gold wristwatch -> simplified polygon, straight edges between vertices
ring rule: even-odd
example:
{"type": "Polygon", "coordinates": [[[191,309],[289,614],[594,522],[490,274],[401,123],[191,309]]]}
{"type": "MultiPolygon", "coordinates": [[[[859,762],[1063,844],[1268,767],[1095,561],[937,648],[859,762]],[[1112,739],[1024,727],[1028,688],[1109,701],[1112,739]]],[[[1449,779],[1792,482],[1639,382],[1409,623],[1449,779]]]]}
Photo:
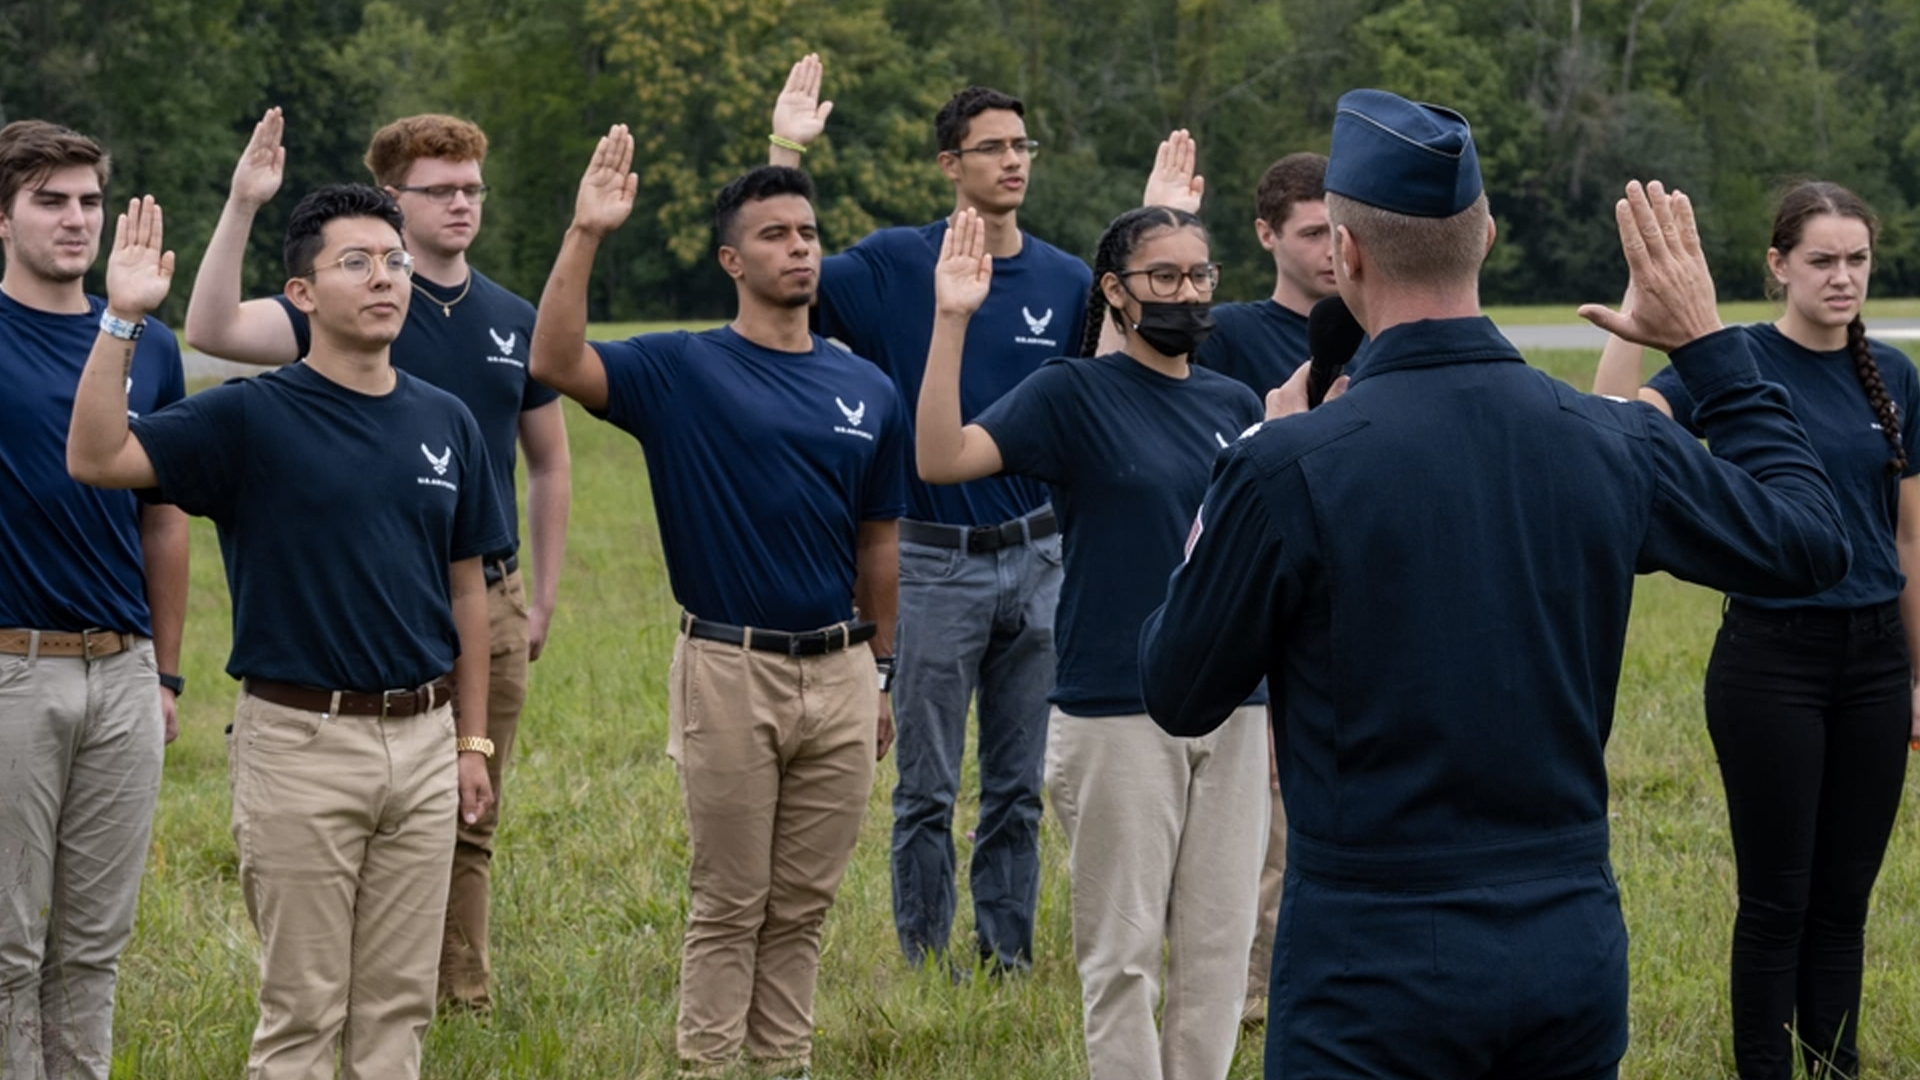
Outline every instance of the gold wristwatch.
{"type": "Polygon", "coordinates": [[[462,736],[456,738],[456,752],[477,752],[490,759],[494,753],[494,743],[490,738],[475,736],[462,736]]]}

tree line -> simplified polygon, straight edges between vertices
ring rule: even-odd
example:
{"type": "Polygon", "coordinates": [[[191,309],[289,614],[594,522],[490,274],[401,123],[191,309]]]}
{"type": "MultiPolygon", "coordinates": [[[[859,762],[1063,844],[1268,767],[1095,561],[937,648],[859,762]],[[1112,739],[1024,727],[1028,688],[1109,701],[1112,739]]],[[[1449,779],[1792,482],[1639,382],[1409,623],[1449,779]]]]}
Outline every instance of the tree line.
{"type": "MultiPolygon", "coordinates": [[[[490,134],[489,197],[475,261],[512,290],[537,298],[595,139],[617,121],[638,134],[639,209],[604,252],[591,303],[596,319],[695,318],[729,311],[732,289],[709,258],[709,200],[725,179],[765,157],[769,110],[791,62],[810,49],[822,52],[834,115],[806,163],[820,187],[819,215],[830,252],[878,226],[929,220],[950,208],[951,194],[935,166],[932,115],[956,88],[982,82],[1024,98],[1030,134],[1043,143],[1022,225],[1068,250],[1088,256],[1109,217],[1135,202],[1158,140],[1178,126],[1196,134],[1225,298],[1262,296],[1272,273],[1252,234],[1253,188],[1267,163],[1290,150],[1326,150],[1335,99],[1349,87],[1376,86],[1460,109],[1473,123],[1500,236],[1483,281],[1488,302],[1571,302],[1611,298],[1624,283],[1611,209],[1625,179],[1657,176],[1693,195],[1724,299],[1760,295],[1772,196],[1788,180],[1817,176],[1854,187],[1881,215],[1874,290],[1883,296],[1920,293],[1920,0],[753,0],[0,0],[0,119],[50,118],[98,137],[117,159],[111,195],[156,194],[189,279],[224,199],[231,167],[259,113],[275,103],[287,111],[288,183],[257,223],[246,283],[256,293],[280,287],[279,232],[297,194],[326,181],[367,178],[360,160],[369,134],[387,118],[437,110],[472,118],[490,134]]],[[[179,316],[186,289],[177,289],[165,315],[179,316]]]]}

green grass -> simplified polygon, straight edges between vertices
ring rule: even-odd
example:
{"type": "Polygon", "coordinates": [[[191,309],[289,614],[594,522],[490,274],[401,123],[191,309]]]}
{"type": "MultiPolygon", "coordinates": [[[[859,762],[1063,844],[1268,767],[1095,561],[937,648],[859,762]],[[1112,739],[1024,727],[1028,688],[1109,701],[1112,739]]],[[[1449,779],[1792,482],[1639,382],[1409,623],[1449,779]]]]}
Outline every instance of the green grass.
{"type": "MultiPolygon", "coordinates": [[[[539,661],[508,782],[495,874],[496,1017],[489,1028],[458,1017],[437,1022],[427,1037],[427,1078],[648,1079],[670,1075],[687,846],[680,793],[665,750],[665,676],[676,611],[666,584],[642,459],[632,439],[568,406],[575,461],[575,511],[560,608],[546,657],[539,661]]],[[[1613,781],[1614,851],[1632,943],[1632,1045],[1622,1074],[1635,1080],[1731,1078],[1725,968],[1735,896],[1723,796],[1700,712],[1699,687],[1720,604],[1716,596],[1656,575],[1639,586],[1609,761],[1613,781]]],[[[256,939],[242,906],[230,834],[223,738],[235,688],[222,672],[229,632],[226,593],[212,528],[197,520],[181,736],[169,753],[138,925],[121,970],[115,1077],[190,1080],[243,1076],[257,977],[256,939]]],[[[1062,837],[1050,814],[1043,827],[1044,873],[1033,977],[1013,983],[956,985],[903,968],[891,932],[887,855],[892,759],[882,764],[855,859],[826,927],[817,1011],[816,1077],[1047,1080],[1085,1074],[1062,837]]],[[[1875,1077],[1920,1080],[1920,830],[1910,792],[1886,860],[1869,929],[1862,1032],[1866,1073],[1875,1077]]],[[[1541,367],[1584,386],[1595,354],[1568,352],[1532,356],[1541,367]]],[[[1232,1076],[1259,1076],[1260,1038],[1243,1037],[1232,1076]]],[[[960,861],[977,806],[970,799],[961,809],[960,861]]],[[[977,789],[971,766],[962,792],[977,789]]]]}

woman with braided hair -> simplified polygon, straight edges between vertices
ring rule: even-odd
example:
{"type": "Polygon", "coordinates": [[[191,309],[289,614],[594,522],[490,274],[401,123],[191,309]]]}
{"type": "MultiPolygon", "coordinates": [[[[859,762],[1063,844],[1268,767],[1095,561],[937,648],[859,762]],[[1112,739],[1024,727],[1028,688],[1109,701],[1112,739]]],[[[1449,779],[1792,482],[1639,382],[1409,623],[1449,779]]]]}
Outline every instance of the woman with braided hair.
{"type": "MultiPolygon", "coordinates": [[[[1860,312],[1867,289],[1877,219],[1856,195],[1835,183],[1809,182],[1790,187],[1780,203],[1767,256],[1770,292],[1785,303],[1776,322],[1745,327],[1764,377],[1784,387],[1839,496],[1852,552],[1851,572],[1840,584],[1812,598],[1788,601],[1729,595],[1705,678],[1705,712],[1725,786],[1738,878],[1739,903],[1733,937],[1730,988],[1736,1069],[1742,1080],[1788,1080],[1796,1038],[1811,1077],[1853,1077],[1859,1072],[1856,1038],[1868,903],[1904,789],[1907,742],[1920,739],[1920,695],[1913,686],[1910,659],[1920,647],[1920,380],[1906,355],[1867,338],[1860,312]]],[[[1603,354],[1594,392],[1630,398],[1638,377],[1639,349],[1613,338],[1603,354]]],[[[1695,405],[1670,367],[1638,390],[1638,397],[1693,429],[1695,405]]]]}
{"type": "Polygon", "coordinates": [[[1057,670],[1045,759],[1045,787],[1070,841],[1074,946],[1081,981],[1089,1072],[1093,1080],[1224,1080],[1235,1049],[1270,811],[1263,689],[1216,731],[1195,739],[1171,738],[1147,715],[1139,678],[1139,632],[1181,560],[1218,451],[1262,418],[1263,406],[1246,386],[1187,360],[1211,326],[1209,305],[1218,272],[1198,217],[1161,205],[1122,213],[1108,228],[1097,251],[1085,339],[1091,348],[1109,318],[1125,337],[1121,349],[1080,359],[1051,359],[969,424],[962,423],[959,393],[962,343],[993,275],[979,218],[963,210],[946,234],[935,276],[935,321],[916,415],[917,464],[929,483],[955,483],[1001,473],[1031,476],[1047,484],[1063,535],[1064,575],[1055,623],[1057,670]]]}

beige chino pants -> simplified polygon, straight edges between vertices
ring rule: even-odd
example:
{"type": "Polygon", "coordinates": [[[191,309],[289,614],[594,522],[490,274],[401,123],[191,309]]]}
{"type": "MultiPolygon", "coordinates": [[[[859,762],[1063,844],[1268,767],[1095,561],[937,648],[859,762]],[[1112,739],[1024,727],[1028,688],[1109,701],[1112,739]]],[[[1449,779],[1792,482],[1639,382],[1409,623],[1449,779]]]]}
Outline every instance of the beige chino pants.
{"type": "Polygon", "coordinates": [[[130,938],[161,773],[164,730],[152,643],[139,637],[129,649],[98,659],[0,654],[0,1078],[7,1080],[107,1080],[112,1059],[112,1024],[118,960],[130,938]]]}
{"type": "Polygon", "coordinates": [[[670,674],[669,751],[679,765],[691,838],[691,905],[684,940],[676,1043],[684,1075],[723,1073],[740,1055],[795,1073],[809,1064],[821,929],[853,851],[874,776],[878,696],[872,652],[859,646],[816,657],[795,658],[682,636],[676,645],[670,674]]]}
{"type": "Polygon", "coordinates": [[[458,805],[455,730],[450,706],[404,718],[326,715],[272,704],[242,692],[230,740],[233,833],[239,850],[242,892],[261,941],[260,1015],[248,1057],[247,1080],[329,1080],[337,1074],[345,1080],[412,1080],[418,1076],[423,1035],[434,1013],[436,979],[458,805]]]}
{"type": "Polygon", "coordinates": [[[1235,1050],[1245,989],[1245,967],[1255,931],[1261,865],[1271,816],[1263,705],[1238,708],[1216,731],[1194,740],[1169,737],[1146,715],[1083,717],[1052,710],[1046,760],[1046,789],[1069,840],[1075,954],[1082,985],[1086,1049],[1091,1080],[1224,1080],[1235,1050]]]}

